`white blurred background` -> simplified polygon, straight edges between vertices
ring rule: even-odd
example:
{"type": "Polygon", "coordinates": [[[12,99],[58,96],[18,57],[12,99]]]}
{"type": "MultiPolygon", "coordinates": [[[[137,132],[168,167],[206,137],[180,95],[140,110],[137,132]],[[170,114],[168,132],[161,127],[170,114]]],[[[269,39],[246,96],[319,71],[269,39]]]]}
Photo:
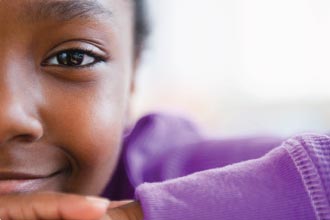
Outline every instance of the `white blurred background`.
{"type": "Polygon", "coordinates": [[[330,1],[325,0],[185,0],[149,0],[153,31],[139,72],[137,90],[134,101],[134,115],[136,119],[147,112],[162,111],[182,114],[193,119],[208,132],[221,137],[271,134],[286,136],[301,132],[328,132],[330,127],[330,1]]]}

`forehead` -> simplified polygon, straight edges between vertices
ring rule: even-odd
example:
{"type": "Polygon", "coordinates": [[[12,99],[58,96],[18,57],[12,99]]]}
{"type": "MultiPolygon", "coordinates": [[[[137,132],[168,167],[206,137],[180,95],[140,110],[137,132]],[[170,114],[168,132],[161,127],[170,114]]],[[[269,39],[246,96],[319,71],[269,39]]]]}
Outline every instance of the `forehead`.
{"type": "Polygon", "coordinates": [[[21,0],[17,1],[7,0],[0,0],[0,16],[5,14],[6,10],[8,12],[12,11],[16,12],[16,19],[21,21],[28,22],[33,22],[41,20],[57,20],[66,21],[74,19],[88,19],[90,20],[98,18],[98,19],[102,18],[113,19],[117,15],[125,16],[125,13],[132,13],[131,1],[125,0],[21,0]]]}
{"type": "Polygon", "coordinates": [[[131,57],[130,53],[134,45],[134,25],[133,20],[134,10],[133,5],[131,0],[0,0],[0,50],[7,51],[11,56],[14,52],[18,57],[18,54],[27,55],[32,54],[41,54],[62,43],[70,40],[77,39],[90,42],[91,41],[95,42],[103,48],[111,52],[113,58],[115,53],[120,61],[131,57]],[[19,48],[21,53],[17,53],[19,48]]]}

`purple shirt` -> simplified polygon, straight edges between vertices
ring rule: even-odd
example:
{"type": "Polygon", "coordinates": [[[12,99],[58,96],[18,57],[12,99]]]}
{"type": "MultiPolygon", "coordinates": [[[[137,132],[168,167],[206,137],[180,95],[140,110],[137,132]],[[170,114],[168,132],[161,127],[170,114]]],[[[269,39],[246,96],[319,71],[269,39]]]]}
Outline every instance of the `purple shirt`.
{"type": "Polygon", "coordinates": [[[283,142],[280,138],[268,137],[261,137],[223,140],[206,140],[192,124],[184,119],[165,115],[152,114],[142,118],[124,138],[122,156],[116,171],[103,195],[114,200],[129,199],[135,197],[141,202],[146,220],[186,220],[196,220],[217,219],[221,220],[246,219],[312,219],[323,220],[330,219],[330,137],[323,135],[305,135],[295,137],[283,142]]]}

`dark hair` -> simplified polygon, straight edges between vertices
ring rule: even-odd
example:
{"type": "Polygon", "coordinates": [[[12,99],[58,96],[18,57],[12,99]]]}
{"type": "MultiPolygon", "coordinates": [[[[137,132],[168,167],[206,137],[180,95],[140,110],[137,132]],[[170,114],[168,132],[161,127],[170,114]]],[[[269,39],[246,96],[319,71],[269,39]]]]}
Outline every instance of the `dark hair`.
{"type": "Polygon", "coordinates": [[[135,34],[134,38],[135,42],[134,41],[135,47],[135,55],[137,56],[140,54],[144,47],[146,42],[146,39],[149,33],[149,26],[147,18],[146,5],[146,4],[145,0],[134,0],[135,6],[135,34]]]}

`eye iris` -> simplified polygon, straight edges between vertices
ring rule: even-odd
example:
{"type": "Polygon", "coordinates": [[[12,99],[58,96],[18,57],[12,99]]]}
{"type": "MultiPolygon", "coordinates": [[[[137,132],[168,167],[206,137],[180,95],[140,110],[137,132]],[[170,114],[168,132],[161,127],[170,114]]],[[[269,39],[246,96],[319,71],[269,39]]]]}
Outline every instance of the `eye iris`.
{"type": "Polygon", "coordinates": [[[71,51],[69,52],[63,52],[57,55],[57,60],[60,65],[67,65],[74,66],[81,65],[83,63],[84,59],[84,54],[82,52],[76,51],[71,51]]]}

